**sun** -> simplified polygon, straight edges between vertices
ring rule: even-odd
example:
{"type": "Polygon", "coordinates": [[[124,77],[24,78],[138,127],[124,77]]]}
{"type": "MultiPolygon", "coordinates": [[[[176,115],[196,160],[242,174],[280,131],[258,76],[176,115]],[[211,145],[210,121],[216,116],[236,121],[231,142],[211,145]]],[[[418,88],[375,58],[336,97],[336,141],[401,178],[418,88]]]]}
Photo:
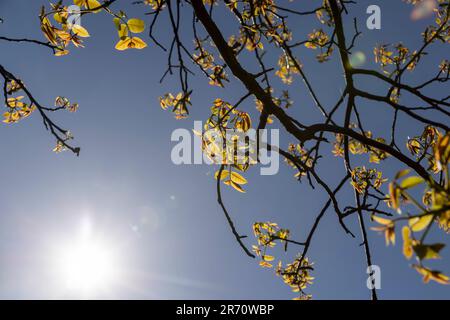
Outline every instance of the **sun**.
{"type": "Polygon", "coordinates": [[[114,278],[113,275],[114,271],[113,258],[106,247],[99,243],[87,242],[83,242],[74,245],[73,247],[68,247],[61,260],[61,270],[68,289],[76,290],[82,293],[91,293],[96,290],[101,289],[109,285],[114,278]]]}
{"type": "Polygon", "coordinates": [[[72,240],[60,246],[57,256],[57,264],[56,269],[59,275],[59,281],[62,288],[82,298],[88,298],[108,291],[118,277],[117,270],[117,261],[113,246],[100,238],[93,235],[89,225],[85,225],[82,229],[79,235],[72,240]]]}

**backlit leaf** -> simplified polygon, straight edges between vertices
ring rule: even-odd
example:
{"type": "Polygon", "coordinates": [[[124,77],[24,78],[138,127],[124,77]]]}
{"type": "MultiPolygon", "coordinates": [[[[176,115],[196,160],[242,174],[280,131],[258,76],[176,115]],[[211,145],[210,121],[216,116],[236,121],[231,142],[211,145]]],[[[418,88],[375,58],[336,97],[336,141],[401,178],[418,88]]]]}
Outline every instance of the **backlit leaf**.
{"type": "Polygon", "coordinates": [[[234,183],[242,185],[247,183],[247,180],[242,176],[239,173],[235,172],[231,172],[231,179],[234,183]]]}
{"type": "MultiPolygon", "coordinates": [[[[220,175],[220,180],[223,180],[228,177],[229,173],[229,171],[227,170],[222,170],[221,174],[220,175]]],[[[220,170],[219,170],[218,171],[217,170],[215,174],[215,178],[217,181],[219,174],[220,170]]]]}
{"type": "Polygon", "coordinates": [[[436,243],[438,244],[426,245],[418,244],[413,247],[416,254],[420,260],[429,259],[436,259],[440,258],[439,252],[445,247],[445,244],[440,243],[436,243]]]}
{"type": "Polygon", "coordinates": [[[139,33],[143,32],[145,28],[145,24],[144,21],[139,19],[133,18],[134,19],[129,19],[127,23],[128,26],[130,31],[134,33],[139,33]]]}
{"type": "Polygon", "coordinates": [[[230,180],[226,180],[228,181],[224,181],[224,184],[229,185],[231,185],[233,188],[242,193],[245,193],[245,190],[238,184],[230,180]]]}
{"type": "Polygon", "coordinates": [[[379,217],[374,215],[373,217],[372,215],[373,220],[380,224],[384,225],[388,225],[392,224],[392,221],[388,219],[379,217]]]}
{"type": "Polygon", "coordinates": [[[410,176],[403,180],[400,185],[402,187],[400,188],[407,189],[412,188],[424,182],[423,178],[416,176],[410,176]]]}
{"type": "Polygon", "coordinates": [[[409,227],[405,226],[402,228],[403,246],[403,253],[406,258],[409,259],[412,257],[413,253],[412,243],[411,238],[411,232],[409,227]]]}
{"type": "Polygon", "coordinates": [[[421,231],[427,227],[433,219],[435,217],[431,214],[420,217],[417,217],[409,219],[409,224],[412,230],[412,231],[417,232],[421,231]]]}
{"type": "Polygon", "coordinates": [[[72,32],[76,34],[77,36],[82,37],[89,37],[90,35],[88,31],[83,27],[80,25],[76,25],[76,24],[72,26],[72,32]]]}

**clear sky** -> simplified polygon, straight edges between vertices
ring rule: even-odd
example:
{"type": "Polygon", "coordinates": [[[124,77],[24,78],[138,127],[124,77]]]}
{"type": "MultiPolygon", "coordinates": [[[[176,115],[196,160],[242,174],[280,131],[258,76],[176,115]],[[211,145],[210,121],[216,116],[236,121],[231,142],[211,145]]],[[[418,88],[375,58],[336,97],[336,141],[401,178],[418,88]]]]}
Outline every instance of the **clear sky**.
{"type": "MultiPolygon", "coordinates": [[[[179,128],[192,128],[194,120],[206,119],[210,104],[217,96],[234,102],[244,90],[236,80],[225,89],[209,88],[199,72],[191,81],[194,91],[190,118],[179,122],[159,107],[158,97],[168,91],[179,92],[176,78],[168,78],[162,85],[158,82],[166,67],[166,55],[146,38],[150,46],[142,51],[114,51],[117,36],[111,18],[104,14],[86,16],[82,22],[92,36],[85,41],[86,49],[72,50],[69,56],[57,58],[48,49],[31,45],[0,42],[0,64],[22,79],[42,105],[52,105],[56,95],[66,96],[81,106],[76,114],[58,113],[52,117],[72,131],[82,151],[79,158],[68,152],[61,154],[51,153],[55,141],[45,130],[37,114],[15,125],[0,124],[0,298],[79,298],[79,292],[65,288],[52,259],[53,249],[73,240],[85,218],[90,220],[93,233],[114,247],[120,279],[109,288],[95,293],[94,298],[171,299],[289,299],[295,296],[270,270],[260,268],[258,263],[245,256],[235,241],[216,201],[214,168],[206,165],[176,166],[170,160],[172,130],[179,128]]],[[[251,228],[254,221],[276,221],[282,226],[290,226],[293,238],[302,242],[319,211],[327,199],[325,194],[295,181],[292,169],[282,163],[278,175],[261,177],[257,168],[246,174],[250,182],[245,195],[224,188],[223,196],[240,232],[250,236],[245,241],[248,246],[255,243],[251,228]]],[[[320,225],[309,254],[315,265],[315,282],[308,291],[317,299],[365,299],[371,296],[366,286],[366,266],[356,217],[348,218],[348,226],[359,236],[352,240],[339,226],[334,213],[329,211],[320,225]]],[[[403,41],[406,46],[420,46],[420,34],[431,19],[414,22],[410,19],[411,7],[399,0],[362,2],[351,8],[350,17],[358,17],[362,35],[358,49],[369,58],[365,66],[375,68],[372,51],[375,44],[403,41]],[[378,4],[382,9],[382,30],[370,31],[365,28],[365,10],[369,4],[378,4]]],[[[450,298],[450,288],[433,283],[425,285],[401,254],[401,245],[386,248],[383,237],[369,230],[374,262],[382,268],[382,289],[378,292],[381,298],[420,299],[450,298]]],[[[0,0],[0,35],[45,40],[39,29],[39,9],[49,1],[0,0]]],[[[343,88],[342,74],[335,56],[330,64],[318,65],[305,47],[297,51],[324,104],[330,106],[343,88]]],[[[370,118],[375,135],[388,135],[391,113],[389,107],[370,104],[361,105],[365,119],[370,118]]],[[[298,78],[291,89],[295,103],[291,115],[312,121],[320,119],[298,78]]],[[[342,159],[330,157],[321,163],[320,170],[332,183],[339,180],[343,171],[342,159]]],[[[312,20],[295,18],[289,24],[303,37],[318,24],[312,20]]],[[[438,61],[430,56],[412,81],[419,81],[434,74],[438,61]]],[[[401,118],[402,138],[419,134],[423,128],[416,122],[401,118]]],[[[130,17],[144,17],[144,7],[130,5],[131,1],[118,1],[130,17]]],[[[157,35],[165,45],[170,42],[168,22],[160,22],[157,35]]],[[[443,251],[444,259],[430,264],[449,274],[448,248],[443,251]]],[[[228,29],[236,26],[231,16],[217,16],[218,23],[228,29]]],[[[388,177],[400,169],[394,161],[389,159],[383,169],[388,177]]],[[[315,8],[322,1],[308,1],[308,5],[293,1],[296,8],[315,8]]],[[[437,58],[450,57],[448,47],[436,46],[437,58]]],[[[349,188],[339,198],[352,205],[352,193],[349,188]]],[[[294,247],[287,253],[277,252],[286,262],[296,254],[294,247]]],[[[381,89],[366,81],[360,86],[377,92],[381,89]]],[[[189,8],[183,8],[186,12],[185,24],[190,26],[192,15],[189,8]]],[[[254,114],[253,100],[249,100],[245,107],[254,114]]],[[[290,141],[286,135],[282,135],[282,145],[290,141]]],[[[442,89],[433,93],[442,96],[447,92],[442,89]]]]}

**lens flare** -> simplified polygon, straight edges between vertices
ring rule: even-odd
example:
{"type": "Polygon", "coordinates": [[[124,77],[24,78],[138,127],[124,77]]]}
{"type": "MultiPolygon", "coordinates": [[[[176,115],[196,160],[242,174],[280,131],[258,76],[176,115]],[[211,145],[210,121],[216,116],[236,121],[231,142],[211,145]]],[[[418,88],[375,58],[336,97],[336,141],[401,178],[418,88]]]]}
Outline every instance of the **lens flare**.
{"type": "Polygon", "coordinates": [[[350,56],[350,63],[352,67],[359,67],[365,64],[366,61],[366,57],[364,53],[360,51],[359,51],[357,52],[356,52],[350,56]]]}
{"type": "Polygon", "coordinates": [[[430,17],[434,11],[437,7],[437,4],[435,0],[425,0],[416,4],[414,10],[412,11],[411,18],[414,21],[430,17]]]}

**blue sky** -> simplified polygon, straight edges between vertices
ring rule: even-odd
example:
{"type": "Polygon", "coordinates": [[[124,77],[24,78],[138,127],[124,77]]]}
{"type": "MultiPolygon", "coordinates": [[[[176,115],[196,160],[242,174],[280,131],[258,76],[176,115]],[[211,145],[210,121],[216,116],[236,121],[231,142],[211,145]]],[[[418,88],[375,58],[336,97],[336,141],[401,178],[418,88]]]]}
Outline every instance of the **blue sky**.
{"type": "MultiPolygon", "coordinates": [[[[235,102],[244,90],[235,80],[225,90],[208,87],[201,75],[190,79],[194,92],[190,119],[177,122],[170,113],[160,109],[157,98],[166,92],[178,92],[176,78],[168,78],[162,85],[158,82],[166,67],[166,55],[147,39],[149,47],[142,51],[114,51],[117,36],[111,18],[103,13],[83,18],[83,24],[91,34],[84,49],[71,51],[70,55],[57,59],[48,49],[31,45],[0,42],[0,61],[4,67],[25,81],[28,88],[43,105],[51,105],[58,94],[80,104],[79,112],[54,114],[53,118],[72,131],[82,151],[78,158],[69,153],[55,154],[50,151],[55,143],[36,114],[14,126],[0,125],[1,166],[0,181],[0,298],[78,298],[78,293],[64,289],[49,258],[51,248],[74,237],[82,220],[89,216],[95,232],[108,240],[117,252],[122,274],[121,281],[109,290],[96,293],[97,298],[140,299],[289,299],[295,296],[282,281],[243,254],[234,239],[216,201],[214,168],[209,166],[174,166],[170,160],[172,130],[182,127],[192,129],[194,120],[206,119],[210,104],[217,96],[235,102]]],[[[327,198],[325,194],[295,181],[291,168],[281,163],[279,175],[261,177],[257,168],[246,174],[250,182],[245,195],[224,188],[223,196],[240,232],[249,235],[246,244],[254,244],[251,227],[254,221],[276,221],[282,226],[289,226],[294,239],[302,241],[327,198]]],[[[321,223],[310,251],[310,258],[315,264],[315,281],[308,291],[317,299],[367,299],[371,293],[366,287],[365,258],[360,242],[356,217],[348,219],[348,226],[358,235],[356,240],[348,237],[339,226],[334,213],[329,211],[321,223]]],[[[357,48],[369,57],[365,67],[374,67],[372,51],[375,44],[403,41],[406,46],[420,46],[420,33],[430,20],[412,22],[410,18],[411,7],[399,0],[381,1],[361,1],[351,8],[350,17],[358,17],[363,35],[357,48]],[[365,10],[369,4],[378,4],[382,10],[382,30],[370,31],[365,28],[365,10]]],[[[401,245],[386,248],[383,237],[370,230],[374,263],[382,267],[382,288],[378,294],[385,299],[450,299],[450,289],[433,283],[425,285],[401,254],[401,245]]],[[[0,0],[0,15],[5,21],[0,27],[0,36],[25,37],[44,40],[39,28],[38,12],[46,1],[0,0]]],[[[308,49],[301,48],[297,51],[323,103],[328,106],[334,102],[343,88],[342,74],[336,57],[328,64],[318,65],[308,49]]],[[[363,118],[371,120],[371,129],[377,135],[389,135],[391,109],[365,102],[361,104],[363,118]]],[[[290,113],[312,122],[321,120],[299,80],[290,88],[295,102],[290,113]]],[[[448,47],[436,46],[436,57],[430,57],[411,79],[413,83],[434,74],[439,58],[450,56],[448,47]]],[[[319,166],[323,176],[336,183],[343,172],[342,160],[331,156],[319,166]]],[[[292,29],[303,36],[319,25],[312,20],[294,18],[290,23],[292,29]]],[[[419,134],[423,128],[416,122],[401,117],[401,138],[419,134]]],[[[229,32],[236,27],[231,16],[217,15],[217,22],[229,32]]],[[[162,43],[168,44],[170,33],[166,22],[161,22],[157,34],[162,43]]],[[[129,5],[130,1],[122,5],[129,16],[144,17],[142,7],[129,5]]],[[[391,177],[400,167],[389,159],[383,169],[391,177]]],[[[449,273],[448,263],[445,259],[431,263],[433,267],[449,273]]],[[[352,204],[352,194],[349,188],[339,196],[344,203],[352,204]]],[[[295,247],[287,253],[276,252],[286,262],[296,254],[295,247]]],[[[378,93],[380,88],[367,80],[359,85],[378,93]]],[[[319,0],[307,5],[293,3],[298,8],[317,7],[319,0]]],[[[250,99],[244,107],[255,115],[253,103],[250,99]]],[[[191,11],[183,7],[186,12],[186,24],[191,25],[191,11]]],[[[291,141],[282,133],[282,145],[291,141]]],[[[445,90],[430,92],[442,96],[445,90]]]]}

